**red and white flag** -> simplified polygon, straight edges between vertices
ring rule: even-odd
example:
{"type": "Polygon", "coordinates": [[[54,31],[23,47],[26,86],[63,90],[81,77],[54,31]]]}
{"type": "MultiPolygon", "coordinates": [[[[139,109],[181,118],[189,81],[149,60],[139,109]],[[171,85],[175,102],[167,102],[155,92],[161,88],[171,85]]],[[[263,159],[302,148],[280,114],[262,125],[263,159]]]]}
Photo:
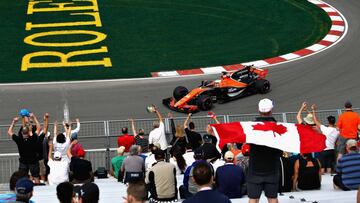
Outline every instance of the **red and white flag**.
{"type": "Polygon", "coordinates": [[[226,143],[248,143],[266,146],[282,150],[287,152],[302,153],[320,152],[326,148],[325,142],[326,136],[314,130],[309,126],[299,124],[272,122],[231,122],[233,123],[213,124],[211,125],[215,135],[218,140],[218,147],[221,149],[226,143]]]}

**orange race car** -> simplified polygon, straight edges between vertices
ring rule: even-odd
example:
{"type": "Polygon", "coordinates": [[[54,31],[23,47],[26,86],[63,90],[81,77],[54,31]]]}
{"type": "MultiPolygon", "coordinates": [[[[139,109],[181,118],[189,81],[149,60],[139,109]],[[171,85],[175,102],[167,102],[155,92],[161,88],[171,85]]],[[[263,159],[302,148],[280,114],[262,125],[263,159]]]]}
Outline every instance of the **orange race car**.
{"type": "Polygon", "coordinates": [[[211,81],[202,81],[200,86],[195,88],[190,91],[185,87],[181,86],[176,87],[173,92],[173,97],[163,99],[163,104],[172,110],[185,113],[194,113],[200,111],[200,110],[207,111],[211,109],[214,102],[223,103],[246,96],[258,93],[264,94],[270,91],[270,82],[264,78],[268,75],[268,70],[259,69],[252,66],[245,66],[245,67],[232,73],[224,72],[219,80],[211,81]]]}

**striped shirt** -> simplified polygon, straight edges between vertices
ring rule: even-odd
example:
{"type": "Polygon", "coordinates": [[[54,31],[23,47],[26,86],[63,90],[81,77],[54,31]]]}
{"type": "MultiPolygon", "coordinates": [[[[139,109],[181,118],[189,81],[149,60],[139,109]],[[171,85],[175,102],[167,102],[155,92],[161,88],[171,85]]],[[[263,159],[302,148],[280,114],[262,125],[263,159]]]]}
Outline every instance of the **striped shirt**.
{"type": "Polygon", "coordinates": [[[343,156],[343,157],[339,159],[336,170],[338,174],[340,174],[344,185],[350,189],[356,190],[359,188],[360,184],[360,154],[358,153],[353,152],[343,156]]]}

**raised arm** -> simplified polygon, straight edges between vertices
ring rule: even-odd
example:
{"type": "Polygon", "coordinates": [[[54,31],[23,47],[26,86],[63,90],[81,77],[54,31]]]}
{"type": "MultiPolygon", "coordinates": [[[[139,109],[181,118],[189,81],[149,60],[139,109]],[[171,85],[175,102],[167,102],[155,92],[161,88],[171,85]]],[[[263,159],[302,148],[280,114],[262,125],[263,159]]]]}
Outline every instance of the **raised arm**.
{"type": "Polygon", "coordinates": [[[311,107],[312,111],[313,118],[315,123],[318,129],[319,128],[320,130],[321,123],[318,119],[316,113],[317,107],[314,103],[311,107]]]}
{"type": "Polygon", "coordinates": [[[73,156],[71,152],[74,145],[77,144],[78,141],[77,140],[73,140],[67,150],[67,155],[70,161],[72,157],[73,156]]]}
{"type": "Polygon", "coordinates": [[[174,122],[173,115],[170,111],[168,114],[168,117],[170,121],[171,127],[171,131],[173,135],[173,137],[175,137],[176,131],[175,123],[174,122]]]}
{"type": "Polygon", "coordinates": [[[36,116],[32,113],[30,113],[30,116],[35,123],[36,127],[36,130],[35,132],[38,136],[41,130],[41,126],[36,116]]]}
{"type": "Polygon", "coordinates": [[[301,116],[302,112],[306,110],[307,106],[307,103],[305,102],[303,102],[298,112],[296,117],[298,124],[302,124],[303,121],[302,120],[301,116]]]}
{"type": "Polygon", "coordinates": [[[192,113],[189,113],[187,117],[184,122],[183,127],[184,125],[184,129],[188,127],[188,123],[192,115],[192,113]]]}
{"type": "Polygon", "coordinates": [[[17,117],[13,118],[12,122],[8,130],[8,134],[11,138],[14,133],[13,129],[14,129],[15,124],[18,122],[19,118],[20,117],[17,117]]]}
{"type": "Polygon", "coordinates": [[[48,158],[48,160],[52,160],[53,147],[53,143],[51,142],[48,143],[49,147],[48,158]]]}
{"type": "Polygon", "coordinates": [[[137,135],[136,129],[135,126],[134,119],[130,118],[131,119],[128,119],[131,124],[132,132],[134,137],[138,136],[137,135]]]}
{"type": "Polygon", "coordinates": [[[49,114],[47,113],[45,113],[44,118],[44,127],[43,132],[45,136],[47,135],[49,123],[49,114]]]}
{"type": "Polygon", "coordinates": [[[54,123],[53,132],[54,138],[52,139],[56,140],[57,135],[57,131],[58,123],[56,120],[54,123]]]}
{"type": "Polygon", "coordinates": [[[159,122],[163,122],[163,117],[159,111],[157,107],[153,106],[155,107],[155,112],[159,120],[159,122]]]}
{"type": "Polygon", "coordinates": [[[71,123],[69,124],[65,124],[67,123],[63,122],[64,129],[65,131],[65,135],[66,137],[70,137],[71,135],[71,123]]]}
{"type": "Polygon", "coordinates": [[[23,116],[21,120],[22,122],[22,127],[25,127],[27,123],[28,118],[24,116],[23,116]]]}
{"type": "Polygon", "coordinates": [[[211,118],[218,124],[220,124],[219,120],[217,118],[216,114],[213,112],[209,112],[208,114],[210,118],[211,118]]]}
{"type": "Polygon", "coordinates": [[[79,118],[76,118],[76,127],[73,131],[72,129],[72,133],[77,133],[78,134],[80,130],[80,124],[81,126],[79,118]]]}

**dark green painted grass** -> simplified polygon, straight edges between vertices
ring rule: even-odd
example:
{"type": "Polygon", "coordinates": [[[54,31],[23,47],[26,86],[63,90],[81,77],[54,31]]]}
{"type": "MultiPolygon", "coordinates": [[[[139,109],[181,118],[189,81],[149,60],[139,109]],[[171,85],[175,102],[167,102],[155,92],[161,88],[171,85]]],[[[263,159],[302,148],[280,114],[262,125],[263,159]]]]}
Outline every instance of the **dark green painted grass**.
{"type": "MultiPolygon", "coordinates": [[[[30,21],[37,23],[60,22],[87,19],[79,16],[69,18],[69,12],[43,13],[30,16],[26,15],[27,1],[15,1],[5,0],[0,2],[0,34],[2,38],[0,42],[0,82],[26,82],[126,78],[150,76],[150,72],[234,64],[277,56],[304,48],[317,42],[325,36],[330,29],[331,21],[324,11],[305,0],[235,0],[163,0],[159,1],[131,0],[115,0],[109,1],[99,0],[99,4],[102,27],[88,26],[61,28],[35,29],[25,32],[25,22],[30,21]],[[31,69],[25,73],[20,71],[22,58],[25,54],[36,51],[58,51],[63,52],[98,48],[107,45],[109,53],[72,58],[82,60],[110,57],[112,62],[112,68],[96,67],[92,66],[84,67],[49,69],[31,69]],[[98,31],[107,34],[107,39],[98,44],[79,47],[58,48],[36,47],[24,44],[23,39],[27,36],[35,33],[56,30],[71,30],[74,29],[84,29],[98,31]]],[[[45,41],[55,41],[60,40],[68,42],[87,39],[85,35],[68,37],[58,36],[41,38],[45,41]]],[[[51,57],[47,57],[40,60],[56,60],[51,57]]]]}

